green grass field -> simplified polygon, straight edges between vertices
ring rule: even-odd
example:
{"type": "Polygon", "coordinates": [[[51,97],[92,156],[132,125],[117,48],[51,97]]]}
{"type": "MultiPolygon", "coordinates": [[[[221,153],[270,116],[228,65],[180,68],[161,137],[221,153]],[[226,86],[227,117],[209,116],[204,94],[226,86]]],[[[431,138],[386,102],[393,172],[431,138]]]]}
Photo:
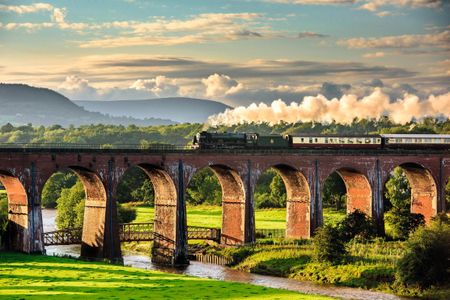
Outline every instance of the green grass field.
{"type": "MultiPolygon", "coordinates": [[[[222,208],[219,206],[210,206],[203,205],[199,206],[187,206],[187,218],[188,226],[199,226],[215,228],[221,228],[222,218],[222,208]]],[[[255,224],[257,229],[285,229],[286,223],[286,209],[282,208],[275,209],[266,209],[256,210],[255,215],[255,224]]],[[[133,222],[148,222],[153,219],[154,213],[154,208],[150,207],[137,207],[137,219],[133,222]]],[[[324,209],[324,222],[327,224],[335,224],[345,217],[344,213],[335,211],[330,209],[324,209]]]]}
{"type": "Polygon", "coordinates": [[[0,299],[136,299],[259,299],[330,299],[330,298],[256,286],[245,284],[220,281],[166,273],[100,263],[84,262],[72,259],[53,257],[0,252],[0,299]]]}

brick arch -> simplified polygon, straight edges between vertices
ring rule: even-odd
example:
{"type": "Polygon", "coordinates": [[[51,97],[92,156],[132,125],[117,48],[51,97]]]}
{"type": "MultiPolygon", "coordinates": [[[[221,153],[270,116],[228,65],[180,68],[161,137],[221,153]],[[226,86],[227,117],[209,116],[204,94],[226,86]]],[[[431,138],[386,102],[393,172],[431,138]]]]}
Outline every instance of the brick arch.
{"type": "Polygon", "coordinates": [[[338,168],[332,171],[326,178],[328,178],[332,173],[336,172],[340,176],[344,183],[346,188],[347,202],[347,213],[350,213],[356,210],[359,210],[365,213],[366,215],[371,216],[373,211],[372,206],[373,193],[371,185],[368,179],[364,173],[354,168],[341,167],[343,168],[338,168]]]}
{"type": "Polygon", "coordinates": [[[431,218],[437,214],[437,209],[438,193],[436,180],[430,170],[421,164],[410,162],[405,162],[392,168],[389,173],[397,166],[401,168],[405,173],[411,188],[411,213],[418,213],[423,215],[427,224],[431,219],[431,218]]]}
{"type": "MultiPolygon", "coordinates": [[[[73,172],[83,184],[85,195],[85,207],[83,219],[81,254],[82,257],[97,258],[103,258],[105,255],[105,239],[107,207],[107,195],[105,187],[100,177],[96,172],[81,166],[68,166],[60,170],[67,170],[73,172]]],[[[52,174],[49,174],[44,184],[50,180],[52,174]]]]}
{"type": "MultiPolygon", "coordinates": [[[[176,241],[177,207],[177,190],[173,180],[167,171],[160,167],[155,165],[142,163],[135,166],[143,170],[152,183],[154,191],[155,210],[154,219],[154,232],[164,237],[173,241],[176,241]]],[[[162,244],[157,246],[161,246],[173,248],[174,244],[168,244],[163,241],[154,241],[162,244]]]]}
{"type": "Polygon", "coordinates": [[[30,208],[26,191],[23,185],[19,179],[9,172],[0,170],[0,182],[6,189],[8,201],[8,216],[7,239],[7,245],[8,250],[17,251],[23,251],[28,252],[30,246],[29,243],[29,232],[28,228],[30,208]]]}
{"type": "Polygon", "coordinates": [[[271,166],[281,177],[285,185],[286,189],[287,202],[286,205],[286,238],[309,238],[311,234],[310,220],[311,220],[310,211],[311,195],[309,185],[305,176],[302,172],[291,166],[284,164],[276,164],[271,166]]]}
{"type": "Polygon", "coordinates": [[[186,187],[188,187],[191,180],[195,175],[198,172],[207,168],[211,169],[217,178],[221,187],[222,195],[222,218],[221,239],[221,243],[233,245],[234,244],[240,244],[247,242],[246,233],[248,229],[246,223],[246,194],[243,181],[238,171],[224,164],[202,164],[192,170],[188,178],[186,187]]]}
{"type": "Polygon", "coordinates": [[[237,171],[227,166],[218,164],[209,166],[217,177],[222,189],[222,216],[221,243],[226,244],[243,244],[246,240],[245,236],[246,228],[246,214],[245,189],[242,180],[237,171]]]}

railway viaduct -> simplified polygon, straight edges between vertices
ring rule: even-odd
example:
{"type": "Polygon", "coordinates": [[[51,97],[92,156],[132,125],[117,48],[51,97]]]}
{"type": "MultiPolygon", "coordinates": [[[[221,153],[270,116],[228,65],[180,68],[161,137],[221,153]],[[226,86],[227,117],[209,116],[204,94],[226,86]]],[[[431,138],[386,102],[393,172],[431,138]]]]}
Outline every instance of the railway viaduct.
{"type": "Polygon", "coordinates": [[[107,258],[113,260],[121,258],[115,196],[118,183],[129,167],[137,166],[147,174],[153,184],[155,193],[155,207],[154,230],[162,239],[155,239],[153,248],[154,260],[180,265],[187,261],[187,229],[185,191],[193,175],[202,168],[210,167],[218,177],[222,188],[222,244],[238,244],[254,242],[255,237],[255,226],[253,193],[259,177],[267,168],[274,168],[281,176],[285,184],[287,193],[287,213],[286,236],[293,238],[309,238],[315,229],[323,223],[321,192],[325,179],[336,171],[344,181],[347,191],[347,211],[358,209],[373,217],[383,231],[383,199],[384,187],[391,171],[398,166],[404,169],[412,189],[411,211],[424,215],[426,221],[439,212],[445,210],[445,185],[450,175],[450,153],[449,149],[425,150],[312,150],[256,151],[230,150],[226,151],[186,150],[76,149],[17,148],[13,149],[0,149],[0,181],[7,191],[9,218],[7,245],[10,250],[28,252],[44,252],[43,231],[40,197],[44,185],[50,176],[60,170],[69,169],[76,173],[84,184],[86,196],[81,256],[89,258],[107,258]],[[159,249],[169,250],[170,258],[164,255],[158,256],[159,249]]]}

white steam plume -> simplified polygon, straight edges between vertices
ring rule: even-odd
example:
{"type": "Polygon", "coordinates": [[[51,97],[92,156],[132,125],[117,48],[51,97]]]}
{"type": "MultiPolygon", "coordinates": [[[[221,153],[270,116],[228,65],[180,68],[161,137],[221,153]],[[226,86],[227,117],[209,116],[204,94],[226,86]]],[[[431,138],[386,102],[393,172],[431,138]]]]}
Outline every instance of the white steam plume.
{"type": "Polygon", "coordinates": [[[270,106],[263,103],[258,104],[254,103],[247,107],[242,106],[232,109],[228,109],[224,112],[210,117],[207,122],[209,126],[230,125],[254,122],[259,123],[266,122],[272,125],[282,121],[290,123],[316,121],[314,122],[328,123],[334,121],[343,124],[350,124],[354,118],[362,119],[373,118],[377,119],[383,116],[387,116],[394,122],[403,124],[409,122],[414,118],[419,119],[429,116],[437,117],[439,116],[450,117],[450,93],[437,96],[431,95],[425,100],[420,100],[418,96],[409,94],[405,94],[404,99],[398,99],[394,102],[390,102],[389,96],[382,92],[380,88],[375,88],[373,92],[368,96],[359,99],[354,95],[345,95],[338,99],[336,98],[329,100],[322,95],[305,97],[301,103],[292,102],[288,105],[280,99],[272,102],[270,106]]]}

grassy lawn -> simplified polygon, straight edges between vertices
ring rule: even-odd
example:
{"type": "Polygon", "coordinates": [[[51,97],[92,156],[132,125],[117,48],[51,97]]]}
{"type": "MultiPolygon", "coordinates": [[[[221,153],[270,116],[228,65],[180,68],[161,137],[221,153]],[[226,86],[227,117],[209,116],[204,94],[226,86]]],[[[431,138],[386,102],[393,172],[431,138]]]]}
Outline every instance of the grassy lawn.
{"type": "MultiPolygon", "coordinates": [[[[210,206],[203,205],[199,206],[187,206],[187,218],[188,226],[199,226],[217,228],[221,228],[222,218],[222,208],[219,206],[210,206]]],[[[255,223],[257,229],[285,229],[286,223],[286,209],[282,208],[275,209],[266,209],[256,210],[255,215],[255,223]]],[[[150,207],[137,207],[137,219],[133,222],[148,222],[153,219],[154,213],[154,208],[150,207]]],[[[326,223],[335,224],[344,218],[345,214],[341,212],[337,212],[331,209],[324,209],[324,222],[326,223]]]]}
{"type": "Polygon", "coordinates": [[[144,299],[261,299],[330,299],[330,298],[256,286],[238,283],[226,282],[165,273],[134,268],[110,265],[103,263],[84,262],[72,259],[53,257],[0,252],[0,299],[144,299]]]}

